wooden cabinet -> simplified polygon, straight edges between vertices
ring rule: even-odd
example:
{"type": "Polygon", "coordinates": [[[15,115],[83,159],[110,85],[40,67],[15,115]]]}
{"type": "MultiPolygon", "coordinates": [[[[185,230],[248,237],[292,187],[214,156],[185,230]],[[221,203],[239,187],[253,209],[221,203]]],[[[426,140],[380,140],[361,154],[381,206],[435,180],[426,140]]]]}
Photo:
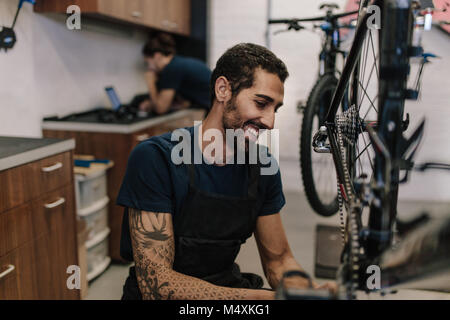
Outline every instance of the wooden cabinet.
{"type": "Polygon", "coordinates": [[[67,267],[71,265],[78,265],[76,234],[76,216],[74,198],[73,161],[72,151],[68,151],[9,169],[0,172],[0,184],[2,197],[7,200],[2,205],[0,213],[0,300],[7,299],[80,299],[79,289],[67,289],[66,281],[70,275],[66,273],[67,267]]]}
{"type": "MultiPolygon", "coordinates": [[[[75,153],[92,155],[99,159],[109,159],[114,161],[114,166],[108,172],[107,183],[108,181],[108,196],[111,200],[108,205],[110,234],[109,241],[109,254],[112,259],[116,261],[122,261],[120,254],[120,240],[123,212],[123,208],[115,204],[117,197],[125,173],[129,155],[133,148],[139,143],[153,136],[162,134],[166,132],[172,131],[178,128],[192,126],[196,120],[202,120],[204,116],[204,110],[189,110],[180,112],[185,115],[165,121],[161,123],[127,133],[115,133],[113,128],[117,128],[117,125],[111,125],[111,131],[108,133],[106,128],[100,130],[103,132],[86,131],[74,128],[70,130],[66,127],[59,130],[43,129],[43,136],[50,138],[59,138],[63,139],[74,138],[76,142],[75,153]]],[[[103,126],[109,126],[106,124],[100,124],[96,127],[103,126]]]]}
{"type": "Polygon", "coordinates": [[[181,0],[143,0],[143,8],[145,17],[145,23],[150,26],[159,29],[181,34],[190,35],[190,22],[191,12],[190,1],[181,0]]]}
{"type": "Polygon", "coordinates": [[[191,5],[191,0],[37,0],[34,9],[37,12],[56,12],[65,13],[69,5],[78,5],[84,14],[94,14],[103,17],[111,18],[147,27],[154,28],[170,32],[186,35],[190,35],[191,5]]]}
{"type": "Polygon", "coordinates": [[[37,291],[38,287],[36,282],[37,274],[34,269],[35,263],[34,247],[32,242],[28,242],[28,243],[10,252],[4,256],[0,257],[0,274],[2,275],[0,278],[0,300],[37,299],[38,297],[37,291]]]}

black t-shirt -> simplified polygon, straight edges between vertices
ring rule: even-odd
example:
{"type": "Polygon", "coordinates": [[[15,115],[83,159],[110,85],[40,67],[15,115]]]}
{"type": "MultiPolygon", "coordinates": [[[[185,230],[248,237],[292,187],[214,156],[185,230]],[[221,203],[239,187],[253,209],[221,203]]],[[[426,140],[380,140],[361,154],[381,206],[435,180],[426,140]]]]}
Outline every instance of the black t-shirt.
{"type": "MultiPolygon", "coordinates": [[[[134,148],[129,157],[126,172],[117,199],[117,204],[125,207],[129,207],[145,211],[169,213],[174,215],[179,214],[188,193],[189,178],[187,166],[183,164],[175,164],[171,158],[172,149],[179,141],[171,141],[171,133],[167,133],[160,136],[156,136],[142,142],[134,148]]],[[[196,187],[204,191],[231,196],[243,196],[247,194],[248,178],[246,164],[230,164],[219,166],[208,164],[203,161],[202,164],[195,165],[196,179],[196,187]]],[[[285,199],[282,189],[282,183],[279,169],[276,169],[275,174],[269,175],[260,174],[258,188],[258,198],[256,206],[260,216],[278,213],[285,204],[285,199]]],[[[124,259],[133,261],[128,222],[128,213],[125,209],[124,223],[122,228],[121,243],[121,254],[124,259]]],[[[191,138],[192,156],[195,148],[199,145],[194,143],[194,127],[186,128],[191,138]]],[[[272,161],[276,160],[267,153],[272,161]]],[[[260,165],[267,168],[272,165],[260,165]]]]}
{"type": "Polygon", "coordinates": [[[188,57],[178,56],[174,56],[167,66],[160,72],[158,79],[158,86],[159,90],[166,89],[173,89],[185,99],[190,101],[195,106],[203,107],[208,109],[210,105],[210,95],[209,84],[211,76],[211,71],[205,63],[197,59],[188,57]]]}

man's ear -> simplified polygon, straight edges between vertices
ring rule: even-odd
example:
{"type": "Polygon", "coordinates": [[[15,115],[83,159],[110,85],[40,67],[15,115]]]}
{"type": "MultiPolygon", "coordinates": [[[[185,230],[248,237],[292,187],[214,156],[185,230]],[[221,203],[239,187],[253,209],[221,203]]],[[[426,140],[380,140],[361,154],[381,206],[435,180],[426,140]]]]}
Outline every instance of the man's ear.
{"type": "Polygon", "coordinates": [[[219,102],[225,103],[229,101],[230,100],[232,95],[231,88],[229,81],[223,76],[221,76],[216,79],[215,86],[215,92],[216,100],[219,102]]]}

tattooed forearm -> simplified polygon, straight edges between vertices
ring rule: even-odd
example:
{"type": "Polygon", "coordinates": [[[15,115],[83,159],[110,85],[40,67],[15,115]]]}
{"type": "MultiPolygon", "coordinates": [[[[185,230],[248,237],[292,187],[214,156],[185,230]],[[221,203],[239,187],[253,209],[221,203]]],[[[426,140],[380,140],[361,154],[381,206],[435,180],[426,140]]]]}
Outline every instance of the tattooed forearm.
{"type": "Polygon", "coordinates": [[[176,272],[172,269],[175,251],[174,244],[173,228],[170,214],[166,213],[140,212],[139,210],[129,209],[130,234],[132,242],[136,273],[140,290],[144,299],[254,299],[263,298],[267,299],[271,298],[271,293],[268,291],[245,289],[240,289],[221,287],[213,285],[205,281],[176,272]]]}

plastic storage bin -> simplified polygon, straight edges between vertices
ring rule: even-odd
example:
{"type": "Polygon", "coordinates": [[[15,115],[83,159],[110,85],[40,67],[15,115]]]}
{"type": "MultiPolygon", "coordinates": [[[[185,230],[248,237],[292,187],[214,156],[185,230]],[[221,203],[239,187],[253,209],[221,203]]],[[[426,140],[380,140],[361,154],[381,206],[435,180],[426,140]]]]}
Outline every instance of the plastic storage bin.
{"type": "Polygon", "coordinates": [[[97,201],[107,196],[107,183],[106,170],[102,170],[88,176],[84,176],[77,173],[75,176],[77,184],[77,206],[78,210],[86,209],[92,205],[97,201]]]}
{"type": "Polygon", "coordinates": [[[78,216],[86,222],[87,241],[92,239],[99,233],[107,229],[108,225],[108,208],[109,198],[105,197],[85,209],[78,210],[78,216]]]}
{"type": "Polygon", "coordinates": [[[111,260],[108,256],[108,236],[110,232],[109,227],[101,232],[96,234],[96,235],[93,239],[86,241],[87,255],[87,277],[88,281],[92,280],[103,272],[108,266],[111,260]]]}

